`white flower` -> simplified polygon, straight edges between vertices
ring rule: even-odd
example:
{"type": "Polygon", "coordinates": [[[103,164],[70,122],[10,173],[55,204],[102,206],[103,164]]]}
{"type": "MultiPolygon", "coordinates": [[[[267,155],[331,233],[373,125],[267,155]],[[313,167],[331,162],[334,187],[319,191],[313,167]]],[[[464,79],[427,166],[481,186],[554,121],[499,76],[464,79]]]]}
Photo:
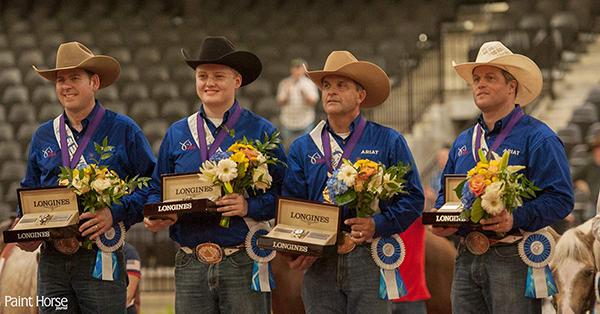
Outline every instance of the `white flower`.
{"type": "Polygon", "coordinates": [[[486,212],[491,215],[497,215],[504,210],[504,205],[501,198],[503,191],[501,188],[502,184],[501,182],[495,182],[486,188],[484,193],[481,197],[482,200],[481,205],[486,212]]]}
{"type": "Polygon", "coordinates": [[[264,191],[271,186],[272,180],[272,176],[269,174],[267,165],[266,164],[262,164],[253,171],[253,181],[256,187],[256,188],[260,189],[264,191]]]}
{"type": "Polygon", "coordinates": [[[204,183],[212,183],[215,181],[217,169],[217,166],[215,162],[207,160],[202,165],[201,170],[200,168],[201,173],[197,175],[199,176],[200,181],[204,183]]]}
{"type": "Polygon", "coordinates": [[[266,158],[263,154],[259,152],[257,158],[256,156],[257,161],[261,164],[264,164],[266,162],[266,158]]]}
{"type": "Polygon", "coordinates": [[[91,186],[98,194],[102,194],[102,191],[106,190],[104,189],[110,188],[112,184],[111,183],[110,179],[106,179],[97,179],[92,182],[91,186]]]}
{"type": "Polygon", "coordinates": [[[79,193],[79,195],[87,193],[89,190],[90,192],[90,187],[88,184],[89,178],[85,176],[83,180],[80,180],[78,176],[76,176],[73,178],[72,185],[79,193]]]}
{"type": "Polygon", "coordinates": [[[337,179],[343,181],[348,187],[352,187],[354,185],[356,176],[357,176],[357,171],[352,166],[345,164],[340,168],[340,170],[337,176],[337,179]]]}
{"type": "Polygon", "coordinates": [[[507,166],[507,170],[511,173],[515,173],[523,169],[525,169],[525,166],[507,166]]]}
{"type": "Polygon", "coordinates": [[[229,182],[237,177],[237,163],[229,159],[224,159],[219,161],[217,167],[216,171],[216,175],[219,179],[220,180],[224,182],[229,182]]]}
{"type": "MultiPolygon", "coordinates": [[[[377,172],[371,179],[368,184],[368,190],[373,192],[379,194],[383,191],[383,171],[381,167],[380,167],[377,172]]],[[[389,179],[389,174],[388,177],[389,179]]]]}

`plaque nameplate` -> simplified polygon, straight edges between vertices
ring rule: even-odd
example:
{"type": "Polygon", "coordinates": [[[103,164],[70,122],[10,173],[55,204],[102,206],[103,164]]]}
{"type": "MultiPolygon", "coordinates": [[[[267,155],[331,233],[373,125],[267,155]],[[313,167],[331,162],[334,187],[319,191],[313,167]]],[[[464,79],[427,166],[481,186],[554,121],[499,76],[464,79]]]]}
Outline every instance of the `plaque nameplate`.
{"type": "Polygon", "coordinates": [[[4,232],[4,238],[5,242],[14,242],[33,241],[64,238],[81,235],[78,230],[79,216],[79,205],[77,195],[69,188],[62,186],[55,187],[27,188],[21,188],[17,189],[19,207],[21,208],[22,216],[19,222],[10,230],[4,232]]]}
{"type": "Polygon", "coordinates": [[[214,201],[221,196],[221,191],[220,187],[215,187],[210,183],[204,183],[199,180],[198,173],[183,173],[181,174],[167,174],[161,176],[162,202],[156,203],[145,204],[143,209],[145,217],[152,219],[169,219],[166,215],[191,213],[192,212],[205,212],[216,213],[217,206],[214,201]]]}
{"type": "Polygon", "coordinates": [[[422,224],[427,225],[432,225],[436,227],[456,227],[460,226],[467,227],[475,227],[479,225],[473,223],[468,219],[460,217],[463,207],[462,209],[461,199],[459,199],[454,190],[457,187],[466,179],[466,175],[456,174],[448,174],[444,176],[444,205],[435,212],[424,212],[422,216],[422,224]]]}
{"type": "Polygon", "coordinates": [[[263,236],[258,239],[258,246],[264,249],[269,249],[273,250],[305,255],[321,256],[325,246],[332,246],[336,244],[337,237],[341,227],[342,207],[336,205],[318,202],[282,197],[277,197],[277,210],[275,226],[267,235],[263,236]]]}

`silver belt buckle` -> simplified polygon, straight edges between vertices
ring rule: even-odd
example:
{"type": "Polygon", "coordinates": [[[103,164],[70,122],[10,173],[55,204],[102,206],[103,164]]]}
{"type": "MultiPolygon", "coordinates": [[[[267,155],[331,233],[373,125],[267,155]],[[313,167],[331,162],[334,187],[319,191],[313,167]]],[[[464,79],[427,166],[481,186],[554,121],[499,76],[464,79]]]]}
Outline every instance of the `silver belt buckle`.
{"type": "Polygon", "coordinates": [[[477,255],[481,255],[487,252],[489,248],[490,244],[488,239],[482,232],[473,231],[466,236],[465,240],[465,244],[467,248],[472,254],[477,255]]]}
{"type": "Polygon", "coordinates": [[[223,258],[223,252],[221,248],[218,244],[212,243],[203,243],[196,246],[195,251],[196,256],[198,260],[204,263],[209,264],[215,264],[220,262],[223,258]]]}

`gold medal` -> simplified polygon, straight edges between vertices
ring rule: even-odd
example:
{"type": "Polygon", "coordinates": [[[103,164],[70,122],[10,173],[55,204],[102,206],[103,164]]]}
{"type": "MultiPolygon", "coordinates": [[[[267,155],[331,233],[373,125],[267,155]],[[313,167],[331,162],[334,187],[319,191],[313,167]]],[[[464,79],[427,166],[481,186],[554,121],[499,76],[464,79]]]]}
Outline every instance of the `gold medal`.
{"type": "Polygon", "coordinates": [[[196,248],[196,256],[198,259],[200,261],[207,264],[214,264],[219,263],[222,259],[222,252],[220,246],[214,243],[205,243],[199,244],[196,248]]]}
{"type": "Polygon", "coordinates": [[[490,245],[487,237],[483,234],[475,231],[468,234],[465,240],[465,244],[467,248],[472,254],[477,255],[481,255],[488,251],[490,245]]]}
{"type": "Polygon", "coordinates": [[[54,240],[53,239],[53,244],[56,249],[61,253],[67,255],[71,255],[75,253],[79,250],[80,244],[78,240],[74,237],[68,237],[70,238],[65,238],[54,240]]]}
{"type": "Polygon", "coordinates": [[[349,233],[343,231],[342,236],[341,243],[338,243],[337,250],[338,254],[346,254],[352,251],[356,247],[356,243],[351,240],[351,237],[349,233]]]}

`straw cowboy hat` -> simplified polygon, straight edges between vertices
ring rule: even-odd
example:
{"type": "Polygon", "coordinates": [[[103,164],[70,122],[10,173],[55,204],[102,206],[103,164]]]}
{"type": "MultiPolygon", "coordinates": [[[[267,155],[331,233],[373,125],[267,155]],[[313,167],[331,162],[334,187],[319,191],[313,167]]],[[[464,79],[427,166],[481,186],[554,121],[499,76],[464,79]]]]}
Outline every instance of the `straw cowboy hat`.
{"type": "Polygon", "coordinates": [[[373,63],[365,61],[358,61],[349,51],[333,51],[328,57],[322,71],[308,71],[304,65],[304,68],[309,78],[322,90],[322,81],[325,76],[332,75],[337,75],[350,78],[359,83],[366,91],[366,97],[359,107],[364,108],[370,108],[378,106],[384,102],[389,96],[391,89],[389,78],[385,72],[378,66],[373,63]]]}
{"type": "Polygon", "coordinates": [[[245,51],[240,51],[236,50],[234,45],[226,38],[221,36],[208,36],[202,41],[199,53],[198,58],[194,59],[190,58],[183,48],[181,51],[184,59],[189,66],[195,70],[198,65],[205,64],[216,64],[225,65],[232,68],[242,75],[242,82],[241,86],[247,85],[257,79],[262,70],[262,64],[258,57],[252,53],[245,51]]]}
{"type": "Polygon", "coordinates": [[[40,75],[50,81],[56,82],[57,71],[73,69],[82,69],[97,74],[100,79],[100,84],[99,89],[107,87],[114,83],[118,78],[120,74],[120,64],[112,57],[100,55],[95,55],[85,46],[78,42],[70,42],[59,45],[56,60],[56,68],[47,70],[39,70],[33,65],[33,69],[40,75]]]}
{"type": "Polygon", "coordinates": [[[453,61],[452,64],[457,73],[469,84],[473,86],[473,71],[475,67],[485,65],[497,67],[506,71],[515,77],[518,83],[517,92],[515,103],[525,106],[533,101],[541,92],[543,85],[542,73],[536,63],[529,58],[523,55],[513,53],[499,41],[485,42],[481,47],[479,51],[475,62],[469,62],[457,64],[453,61]]]}

